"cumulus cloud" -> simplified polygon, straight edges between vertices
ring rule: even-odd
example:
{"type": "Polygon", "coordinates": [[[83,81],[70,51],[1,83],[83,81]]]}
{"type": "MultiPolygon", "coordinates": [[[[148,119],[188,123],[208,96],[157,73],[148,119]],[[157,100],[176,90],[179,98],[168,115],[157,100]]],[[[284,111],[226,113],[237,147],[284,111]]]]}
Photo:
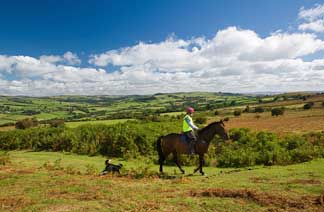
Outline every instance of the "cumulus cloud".
{"type": "Polygon", "coordinates": [[[39,58],[41,62],[54,63],[60,62],[64,59],[60,56],[56,55],[41,55],[43,56],[39,56],[41,57],[39,58]]]}
{"type": "Polygon", "coordinates": [[[310,30],[308,31],[320,32],[324,32],[324,4],[319,4],[314,7],[309,9],[301,8],[298,15],[299,19],[303,20],[304,22],[298,26],[299,30],[305,31],[310,30]]]}
{"type": "Polygon", "coordinates": [[[69,51],[67,52],[63,55],[63,57],[68,64],[71,65],[78,65],[82,62],[81,61],[77,55],[69,51]]]}
{"type": "Polygon", "coordinates": [[[319,18],[323,18],[324,16],[324,4],[318,4],[314,7],[309,9],[305,9],[304,7],[301,8],[298,15],[300,17],[298,18],[304,19],[309,21],[313,21],[319,18]]]}
{"type": "MultiPolygon", "coordinates": [[[[33,95],[42,96],[46,95],[79,94],[97,95],[112,94],[149,94],[161,92],[198,91],[250,92],[271,91],[282,92],[304,90],[324,90],[324,59],[305,61],[304,57],[322,51],[324,47],[324,42],[314,34],[305,32],[287,33],[281,31],[262,37],[252,30],[229,27],[218,31],[212,38],[199,37],[185,40],[172,37],[157,43],[149,43],[141,42],[133,46],[111,50],[98,54],[90,55],[89,60],[90,67],[80,67],[81,61],[77,55],[71,52],[67,52],[63,55],[44,55],[38,58],[27,56],[14,56],[0,55],[0,94],[5,95],[33,95]]],[[[320,12],[312,13],[300,10],[300,17],[312,21],[319,17],[320,12]]]]}
{"type": "Polygon", "coordinates": [[[77,55],[78,54],[71,53],[73,52],[68,51],[61,56],[61,55],[43,55],[39,57],[39,60],[44,63],[54,63],[52,64],[60,63],[64,63],[70,65],[80,65],[81,63],[81,61],[77,55]]]}
{"type": "Polygon", "coordinates": [[[319,32],[323,32],[324,30],[324,20],[317,20],[312,22],[306,23],[302,23],[304,24],[299,25],[299,29],[303,31],[310,30],[310,31],[319,32]]]}

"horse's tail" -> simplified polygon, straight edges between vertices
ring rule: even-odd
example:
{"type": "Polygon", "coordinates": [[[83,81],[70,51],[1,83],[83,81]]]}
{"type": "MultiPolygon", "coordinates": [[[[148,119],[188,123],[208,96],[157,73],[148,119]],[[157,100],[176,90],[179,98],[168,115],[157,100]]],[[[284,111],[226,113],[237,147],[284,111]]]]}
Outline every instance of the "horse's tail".
{"type": "Polygon", "coordinates": [[[162,137],[164,136],[160,136],[157,141],[156,146],[157,144],[157,149],[159,157],[159,159],[163,158],[164,156],[162,148],[162,146],[161,141],[162,143],[162,137]]]}

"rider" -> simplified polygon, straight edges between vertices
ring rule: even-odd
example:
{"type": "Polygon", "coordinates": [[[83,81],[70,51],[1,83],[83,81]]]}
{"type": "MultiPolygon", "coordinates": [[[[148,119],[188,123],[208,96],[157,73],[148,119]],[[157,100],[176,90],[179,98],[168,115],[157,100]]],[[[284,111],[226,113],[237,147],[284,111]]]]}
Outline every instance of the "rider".
{"type": "Polygon", "coordinates": [[[196,136],[193,130],[197,130],[199,129],[198,127],[194,125],[192,118],[193,113],[195,112],[193,107],[188,107],[186,110],[187,113],[183,120],[183,131],[185,135],[189,138],[189,142],[190,154],[194,154],[194,149],[195,143],[197,140],[196,136]]]}

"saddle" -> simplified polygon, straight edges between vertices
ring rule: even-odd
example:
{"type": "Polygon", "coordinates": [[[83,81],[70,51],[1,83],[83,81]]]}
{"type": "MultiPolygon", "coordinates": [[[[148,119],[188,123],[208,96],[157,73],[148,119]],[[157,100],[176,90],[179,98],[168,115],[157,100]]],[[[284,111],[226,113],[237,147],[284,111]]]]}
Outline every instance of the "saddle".
{"type": "Polygon", "coordinates": [[[189,144],[190,140],[190,139],[185,133],[181,133],[180,137],[182,142],[187,143],[189,144]]]}

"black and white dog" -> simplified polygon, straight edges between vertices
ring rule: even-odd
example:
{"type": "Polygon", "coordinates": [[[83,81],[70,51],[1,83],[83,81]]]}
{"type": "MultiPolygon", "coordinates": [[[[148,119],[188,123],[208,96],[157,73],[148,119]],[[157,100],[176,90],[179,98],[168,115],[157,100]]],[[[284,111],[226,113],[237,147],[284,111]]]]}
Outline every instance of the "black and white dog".
{"type": "Polygon", "coordinates": [[[124,165],[120,164],[116,165],[112,164],[110,159],[109,159],[105,161],[105,165],[106,165],[105,169],[99,174],[101,175],[105,175],[109,173],[114,173],[112,174],[116,173],[120,174],[120,171],[119,171],[122,167],[124,165]]]}

